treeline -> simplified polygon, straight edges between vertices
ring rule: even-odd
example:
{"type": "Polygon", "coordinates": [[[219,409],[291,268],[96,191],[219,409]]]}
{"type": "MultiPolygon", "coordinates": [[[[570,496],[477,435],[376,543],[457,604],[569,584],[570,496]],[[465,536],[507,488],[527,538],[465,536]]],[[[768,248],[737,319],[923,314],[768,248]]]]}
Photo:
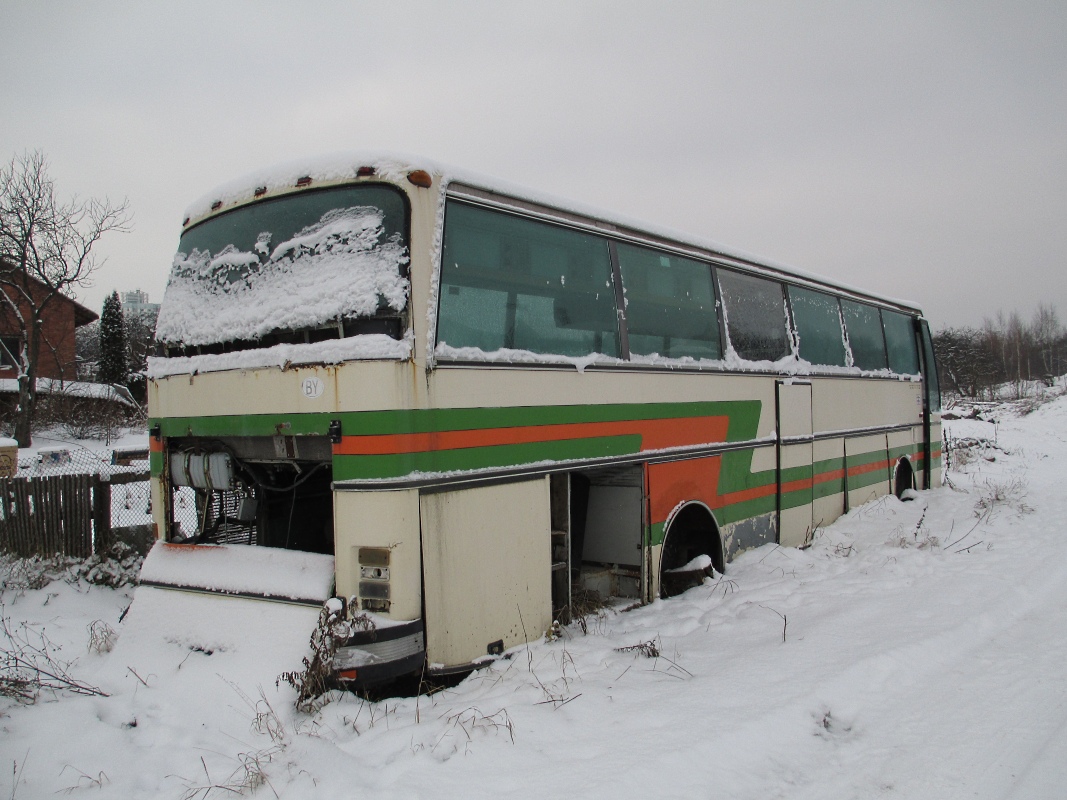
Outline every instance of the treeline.
{"type": "Polygon", "coordinates": [[[1067,373],[1067,332],[1059,322],[1056,308],[1042,304],[1027,324],[1016,311],[1007,316],[1000,312],[994,319],[986,319],[981,328],[964,327],[943,329],[933,336],[933,344],[938,364],[942,392],[972,398],[991,397],[996,387],[1006,384],[1014,386],[1016,396],[1022,396],[1029,382],[1040,380],[1050,385],[1055,377],[1067,373]]]}

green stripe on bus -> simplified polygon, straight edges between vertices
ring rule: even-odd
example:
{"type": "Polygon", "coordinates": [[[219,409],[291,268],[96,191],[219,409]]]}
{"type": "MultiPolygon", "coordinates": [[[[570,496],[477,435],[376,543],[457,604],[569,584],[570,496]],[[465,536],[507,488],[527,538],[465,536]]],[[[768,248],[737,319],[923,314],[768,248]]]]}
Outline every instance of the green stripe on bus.
{"type": "Polygon", "coordinates": [[[640,435],[628,435],[518,444],[399,454],[362,456],[338,455],[333,459],[333,479],[337,481],[361,479],[384,479],[401,477],[413,473],[439,473],[504,467],[550,461],[554,462],[623,456],[640,452],[640,435]]]}
{"type": "Polygon", "coordinates": [[[763,497],[727,505],[715,512],[720,524],[726,525],[760,515],[773,512],[777,509],[776,495],[770,494],[763,497]]]}
{"type": "Polygon", "coordinates": [[[758,427],[762,403],[758,401],[708,401],[704,402],[547,406],[504,408],[421,409],[303,414],[273,414],[154,418],[149,421],[149,426],[160,423],[164,437],[195,436],[239,436],[326,435],[331,420],[340,419],[344,435],[379,435],[526,427],[546,425],[724,416],[729,418],[727,441],[742,441],[754,438],[758,427]]]}

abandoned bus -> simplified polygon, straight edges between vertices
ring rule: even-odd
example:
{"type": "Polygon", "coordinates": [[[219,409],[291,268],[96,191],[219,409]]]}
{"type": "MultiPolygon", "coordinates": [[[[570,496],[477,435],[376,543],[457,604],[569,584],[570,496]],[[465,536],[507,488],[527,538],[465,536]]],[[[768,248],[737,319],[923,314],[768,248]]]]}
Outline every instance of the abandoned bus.
{"type": "Polygon", "coordinates": [[[567,618],[574,588],[641,603],[685,590],[744,550],[768,543],[802,547],[823,526],[859,503],[940,483],[940,404],[929,331],[918,307],[746,256],[709,242],[602,214],[415,159],[357,155],[273,171],[225,186],[189,209],[160,314],[149,388],[153,506],[161,548],[225,548],[253,584],[266,552],[327,560],[329,578],[316,594],[272,585],[279,561],[263,568],[263,585],[244,594],[331,604],[366,622],[336,653],[337,677],[366,685],[422,670],[440,674],[462,672],[567,618]]]}

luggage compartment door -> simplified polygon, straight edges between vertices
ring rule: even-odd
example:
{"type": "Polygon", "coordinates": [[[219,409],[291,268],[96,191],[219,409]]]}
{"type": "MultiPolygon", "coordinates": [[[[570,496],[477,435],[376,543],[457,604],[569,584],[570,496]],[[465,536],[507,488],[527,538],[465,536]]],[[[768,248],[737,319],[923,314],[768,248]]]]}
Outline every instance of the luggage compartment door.
{"type": "Polygon", "coordinates": [[[778,381],[776,388],[777,425],[779,433],[777,449],[777,468],[778,540],[781,545],[799,546],[807,542],[812,535],[813,501],[812,485],[813,469],[812,387],[809,381],[778,381]]]}
{"type": "Polygon", "coordinates": [[[514,646],[539,639],[552,622],[551,557],[551,525],[549,480],[547,476],[527,481],[452,491],[423,493],[420,498],[427,659],[434,671],[468,668],[476,660],[514,646]]]}

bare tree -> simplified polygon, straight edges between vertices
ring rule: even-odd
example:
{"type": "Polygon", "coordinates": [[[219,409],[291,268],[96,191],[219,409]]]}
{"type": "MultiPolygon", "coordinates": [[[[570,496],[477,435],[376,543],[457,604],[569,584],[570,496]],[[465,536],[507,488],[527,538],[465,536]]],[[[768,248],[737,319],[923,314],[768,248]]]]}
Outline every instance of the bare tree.
{"type": "Polygon", "coordinates": [[[144,309],[137,311],[131,311],[125,314],[129,352],[129,362],[130,378],[127,385],[135,400],[143,405],[146,403],[147,387],[146,371],[147,367],[147,358],[151,354],[158,311],[144,309]]]}
{"type": "Polygon", "coordinates": [[[943,390],[965,397],[976,398],[985,391],[991,391],[998,379],[1001,369],[997,361],[997,352],[992,345],[988,333],[974,328],[945,328],[933,336],[933,346],[943,390]]]}
{"type": "Polygon", "coordinates": [[[111,231],[127,231],[130,219],[126,203],[113,204],[107,199],[80,200],[76,197],[65,203],[59,200],[43,153],[37,151],[12,158],[8,165],[0,168],[0,309],[20,331],[21,340],[18,370],[19,395],[15,423],[14,436],[22,447],[31,445],[31,426],[37,401],[36,386],[39,359],[43,348],[55,348],[43,334],[43,317],[59,296],[69,295],[78,287],[85,286],[98,265],[93,249],[104,234],[111,231]]]}
{"type": "Polygon", "coordinates": [[[1046,377],[1054,376],[1058,372],[1057,346],[1062,336],[1063,330],[1059,323],[1055,307],[1051,304],[1041,303],[1035,313],[1031,327],[1034,344],[1040,357],[1042,374],[1046,377]]]}

